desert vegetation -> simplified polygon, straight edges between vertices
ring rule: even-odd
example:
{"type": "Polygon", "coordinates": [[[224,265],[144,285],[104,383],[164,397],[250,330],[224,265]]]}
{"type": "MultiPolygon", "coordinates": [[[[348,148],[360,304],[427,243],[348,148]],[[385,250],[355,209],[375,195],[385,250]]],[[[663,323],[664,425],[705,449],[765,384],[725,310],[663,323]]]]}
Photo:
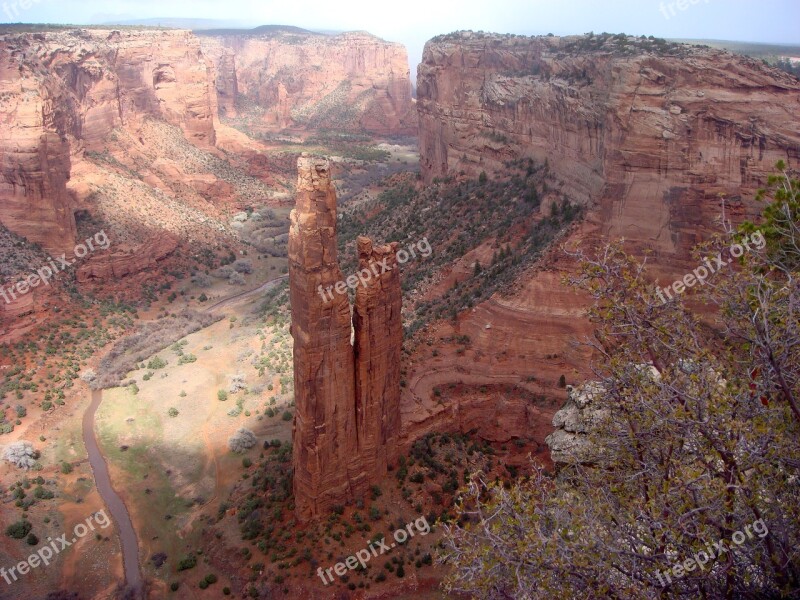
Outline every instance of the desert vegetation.
{"type": "Polygon", "coordinates": [[[655,298],[645,267],[614,243],[583,259],[583,268],[572,284],[588,292],[596,302],[591,311],[600,359],[596,367],[606,414],[591,432],[592,464],[566,464],[553,479],[538,467],[532,479],[516,483],[509,491],[485,478],[475,478],[457,511],[461,526],[448,527],[442,559],[455,567],[445,588],[486,598],[580,596],[601,589],[616,598],[684,598],[778,597],[797,588],[800,574],[797,490],[798,464],[793,457],[800,430],[800,322],[797,318],[800,253],[800,180],[784,172],[771,180],[763,195],[770,200],[759,223],[747,223],[701,246],[697,256],[722,251],[758,228],[768,241],[765,251],[745,254],[726,270],[718,271],[714,284],[694,290],[716,313],[712,323],[705,323],[686,308],[687,299],[680,296],[664,304],[655,298]],[[673,568],[702,551],[709,560],[702,570],[673,568]],[[729,551],[709,558],[708,549],[721,540],[729,551]],[[757,522],[762,526],[755,540],[743,534],[757,522]]]}
{"type": "MultiPolygon", "coordinates": [[[[165,317],[156,321],[143,323],[117,343],[100,362],[97,371],[97,378],[91,383],[95,390],[120,385],[130,371],[135,370],[144,359],[165,348],[189,334],[210,325],[220,318],[208,313],[187,310],[177,315],[165,317]]],[[[147,369],[156,369],[165,367],[163,359],[157,357],[150,360],[147,369]]]]}

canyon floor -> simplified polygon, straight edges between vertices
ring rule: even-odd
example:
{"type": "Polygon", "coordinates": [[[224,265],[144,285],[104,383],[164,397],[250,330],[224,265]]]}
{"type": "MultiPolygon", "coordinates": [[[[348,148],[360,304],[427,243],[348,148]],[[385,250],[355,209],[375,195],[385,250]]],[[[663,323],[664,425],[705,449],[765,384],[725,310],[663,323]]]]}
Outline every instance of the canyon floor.
{"type": "MultiPolygon", "coordinates": [[[[531,433],[527,441],[504,435],[504,422],[529,404],[538,406],[533,422],[548,423],[564,392],[554,385],[524,384],[476,358],[471,342],[445,343],[423,371],[409,376],[408,392],[424,404],[406,406],[425,423],[421,439],[404,453],[401,468],[363,502],[344,507],[326,521],[303,526],[294,521],[290,495],[273,492],[258,500],[251,489],[287,489],[294,404],[285,257],[258,249],[265,239],[275,241],[287,230],[293,182],[278,168],[272,182],[236,174],[243,164],[236,152],[218,157],[185,144],[174,129],[158,121],[145,124],[148,142],[140,148],[120,134],[105,152],[90,154],[76,170],[73,186],[99,196],[99,217],[78,224],[85,233],[101,225],[112,234],[124,229],[124,220],[156,221],[178,233],[189,227],[233,228],[245,243],[226,242],[219,250],[231,265],[185,273],[194,258],[185,250],[171,254],[157,271],[133,277],[146,291],[144,305],[120,284],[77,286],[93,299],[75,314],[59,309],[59,318],[40,330],[33,320],[0,350],[8,406],[28,407],[4,441],[27,440],[35,443],[41,467],[25,476],[3,464],[0,475],[9,494],[1,509],[6,522],[29,521],[38,538],[57,537],[105,506],[94,483],[80,424],[92,398],[86,374],[102,370],[104,356],[133,333],[155,327],[158,351],[116,358],[132,367],[119,374],[120,384],[103,391],[94,429],[114,487],[126,505],[139,542],[139,565],[150,598],[216,597],[226,587],[234,594],[277,593],[285,597],[325,598],[332,588],[354,597],[443,598],[437,586],[445,571],[433,561],[437,540],[456,491],[473,471],[507,479],[527,470],[529,454],[541,455],[546,428],[531,433]],[[315,571],[365,547],[379,531],[386,535],[423,517],[433,531],[327,586],[319,580],[315,571]],[[253,202],[248,211],[221,210],[215,225],[198,190],[177,186],[172,175],[212,170],[214,178],[193,176],[207,186],[224,180],[253,202]],[[174,335],[173,321],[187,309],[205,315],[211,323],[190,334],[174,335]],[[152,177],[146,187],[136,182],[159,155],[158,180],[184,201],[164,204],[152,177]],[[244,453],[230,452],[229,440],[241,427],[251,430],[260,442],[244,453]],[[443,408],[462,404],[463,423],[439,429],[443,408]],[[487,428],[471,408],[501,397],[487,428]],[[46,402],[35,402],[41,389],[49,389],[46,402]],[[475,372],[467,376],[461,363],[467,359],[475,372]],[[200,209],[186,212],[187,197],[200,209]],[[554,393],[548,401],[542,393],[552,387],[554,393]]],[[[412,140],[376,140],[364,137],[273,136],[251,132],[250,142],[274,165],[287,164],[302,151],[332,156],[342,214],[371,211],[374,204],[416,178],[418,158],[412,140]]],[[[111,598],[117,594],[123,571],[119,534],[111,527],[84,538],[57,556],[54,564],[15,584],[13,598],[38,598],[55,589],[77,591],[86,598],[111,598]]],[[[476,345],[517,322],[521,308],[500,304],[477,317],[476,345]],[[488,318],[499,328],[490,336],[483,322],[488,318]]],[[[12,565],[27,556],[30,547],[22,542],[0,550],[0,564],[12,565]]],[[[471,327],[446,325],[431,335],[460,336],[471,327]]],[[[240,145],[245,136],[223,126],[221,130],[240,145]]]]}

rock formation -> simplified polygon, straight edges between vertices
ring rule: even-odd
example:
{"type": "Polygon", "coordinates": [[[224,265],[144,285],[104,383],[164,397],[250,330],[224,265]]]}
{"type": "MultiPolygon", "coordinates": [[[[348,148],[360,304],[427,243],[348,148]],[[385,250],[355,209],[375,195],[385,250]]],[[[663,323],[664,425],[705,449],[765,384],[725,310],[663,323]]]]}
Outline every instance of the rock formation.
{"type": "MultiPolygon", "coordinates": [[[[392,245],[375,248],[366,237],[359,240],[360,266],[373,274],[365,286],[357,288],[355,314],[352,319],[348,294],[325,290],[345,280],[338,264],[336,232],[336,194],[331,181],[329,161],[304,155],[299,159],[296,208],[292,211],[289,241],[289,265],[296,407],[293,437],[294,495],[297,516],[305,520],[366,493],[369,486],[382,480],[396,451],[394,441],[399,431],[400,353],[402,342],[399,275],[395,267],[385,273],[371,267],[387,259],[386,265],[396,266],[392,245]],[[355,329],[355,346],[350,342],[353,325],[355,329]]],[[[368,279],[362,270],[362,280],[368,279]]]]}
{"type": "Polygon", "coordinates": [[[221,115],[234,116],[230,101],[232,95],[241,94],[250,105],[257,105],[265,109],[262,125],[268,129],[280,130],[288,128],[309,129],[321,128],[370,132],[387,135],[416,134],[416,112],[412,98],[407,51],[402,45],[385,41],[364,32],[354,32],[331,36],[293,28],[289,30],[201,36],[204,52],[215,61],[221,115]]]}
{"type": "Polygon", "coordinates": [[[387,465],[396,458],[397,439],[400,429],[400,366],[403,335],[402,324],[402,293],[396,256],[398,249],[397,243],[374,247],[369,238],[359,237],[357,243],[360,273],[377,273],[356,289],[353,323],[355,331],[354,347],[356,382],[356,421],[359,448],[364,457],[366,473],[387,473],[387,465]],[[387,264],[390,270],[381,273],[387,264]]]}
{"type": "MultiPolygon", "coordinates": [[[[464,172],[474,177],[484,170],[491,177],[508,159],[531,158],[540,165],[547,163],[554,182],[549,192],[587,205],[586,219],[572,230],[564,245],[589,250],[593,244],[624,236],[628,250],[641,257],[649,249],[648,266],[662,284],[673,281],[697,266],[689,250],[711,232],[720,232],[721,194],[728,196],[728,218],[754,217],[761,207],[751,199],[779,158],[796,167],[800,154],[800,81],[755,60],[718,51],[621,36],[528,37],[465,33],[437,37],[427,44],[418,74],[421,168],[425,180],[464,172]]],[[[463,381],[476,386],[486,382],[514,385],[557,398],[565,392],[556,385],[561,374],[576,382],[592,377],[589,348],[572,343],[591,337],[592,327],[584,314],[591,298],[559,282],[577,268],[573,258],[555,247],[517,280],[510,294],[497,295],[460,315],[456,324],[440,323],[429,339],[468,334],[472,347],[466,356],[411,357],[401,404],[404,438],[410,441],[423,432],[450,422],[458,407],[437,405],[432,390],[463,381]]]]}
{"type": "Polygon", "coordinates": [[[587,463],[592,461],[593,455],[592,444],[589,435],[599,422],[608,416],[608,410],[602,407],[602,399],[605,389],[600,382],[589,382],[577,387],[567,386],[568,399],[564,406],[555,414],[552,423],[556,430],[544,439],[550,449],[551,459],[556,463],[587,463]]]}
{"type": "Polygon", "coordinates": [[[800,81],[753,59],[716,50],[624,36],[523,37],[463,32],[437,38],[427,43],[418,77],[421,164],[425,180],[463,170],[476,175],[483,169],[489,174],[506,160],[525,156],[549,165],[572,199],[594,206],[600,235],[626,238],[635,246],[669,256],[669,262],[687,258],[692,247],[719,212],[719,193],[735,199],[751,197],[779,158],[795,165],[800,156],[800,128],[796,119],[800,106],[800,81]]]}
{"type": "Polygon", "coordinates": [[[85,150],[102,150],[104,139],[117,127],[134,127],[144,119],[155,116],[180,127],[191,142],[202,147],[213,147],[215,142],[216,95],[213,91],[213,67],[201,52],[199,41],[188,31],[144,31],[77,30],[39,33],[6,34],[0,42],[0,221],[11,230],[55,253],[68,252],[74,247],[76,231],[73,213],[76,208],[67,188],[72,157],[85,150]]]}

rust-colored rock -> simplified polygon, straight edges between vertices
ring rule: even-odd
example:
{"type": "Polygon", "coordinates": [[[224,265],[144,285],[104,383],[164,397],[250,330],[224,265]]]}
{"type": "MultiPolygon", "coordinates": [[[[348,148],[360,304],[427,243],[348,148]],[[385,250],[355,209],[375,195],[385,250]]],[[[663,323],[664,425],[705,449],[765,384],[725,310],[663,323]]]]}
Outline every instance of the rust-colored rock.
{"type": "MultiPolygon", "coordinates": [[[[796,121],[800,103],[800,82],[753,59],[714,50],[664,45],[628,37],[624,40],[586,36],[537,38],[461,33],[436,38],[427,44],[418,79],[421,165],[425,179],[464,171],[475,177],[483,170],[491,177],[507,160],[531,158],[540,164],[547,162],[560,191],[589,207],[586,220],[574,228],[565,244],[570,249],[624,236],[629,250],[640,257],[648,248],[650,271],[666,285],[696,267],[689,250],[711,231],[719,231],[720,193],[730,197],[728,217],[754,217],[759,205],[748,201],[780,157],[794,166],[800,156],[800,130],[796,121]]],[[[425,336],[430,343],[456,335],[469,335],[472,345],[463,356],[444,345],[434,359],[420,351],[409,358],[402,397],[403,447],[425,432],[461,427],[456,418],[462,414],[485,425],[493,419],[494,404],[448,398],[438,403],[433,390],[455,384],[503,383],[565,401],[565,391],[557,386],[561,374],[572,384],[591,378],[592,354],[587,346],[572,343],[591,338],[592,327],[584,314],[591,298],[559,283],[562,277],[575,272],[575,260],[555,248],[515,282],[515,290],[496,295],[450,322],[437,322],[425,336]]],[[[537,441],[552,430],[549,405],[533,416],[529,428],[537,427],[537,441]]]]}
{"type": "MultiPolygon", "coordinates": [[[[296,410],[293,437],[294,493],[297,517],[305,520],[323,513],[336,504],[342,504],[365,494],[371,485],[383,479],[396,449],[394,442],[399,431],[399,360],[402,337],[400,314],[401,294],[397,269],[376,268],[366,286],[357,289],[355,316],[352,320],[348,295],[324,290],[345,280],[338,264],[336,234],[336,194],[330,178],[330,166],[327,160],[304,155],[299,159],[296,207],[292,212],[289,242],[289,262],[296,410]],[[351,341],[353,322],[355,326],[355,349],[351,341]]],[[[393,245],[374,248],[369,240],[363,238],[358,241],[361,267],[368,270],[378,263],[396,267],[393,245]]]]}
{"type": "Polygon", "coordinates": [[[154,267],[158,261],[162,260],[174,252],[178,245],[178,239],[176,235],[165,234],[159,237],[145,242],[133,248],[127,248],[113,247],[105,252],[100,252],[87,258],[86,262],[77,269],[76,276],[78,281],[82,283],[96,279],[108,281],[121,278],[154,267]]]}
{"type": "Polygon", "coordinates": [[[333,36],[298,30],[202,37],[204,52],[215,61],[220,108],[230,115],[230,95],[238,93],[267,110],[262,118],[264,127],[271,130],[329,128],[364,131],[387,135],[415,134],[417,130],[416,112],[412,98],[407,50],[400,44],[388,42],[364,32],[351,32],[333,36]]]}
{"type": "Polygon", "coordinates": [[[388,465],[396,459],[397,439],[400,429],[400,365],[403,336],[401,311],[402,295],[396,254],[399,246],[395,243],[375,247],[368,238],[359,237],[357,243],[359,266],[363,278],[367,283],[356,288],[353,322],[355,331],[356,419],[359,449],[364,458],[365,471],[380,479],[377,474],[386,474],[388,465]],[[368,279],[370,273],[376,275],[368,279]]]}
{"type": "Polygon", "coordinates": [[[70,252],[75,245],[76,227],[73,213],[78,208],[68,189],[72,159],[83,150],[103,150],[103,142],[114,128],[125,127],[133,130],[147,117],[160,118],[181,128],[188,139],[198,146],[210,148],[215,144],[216,95],[213,91],[213,66],[201,52],[199,41],[188,31],[143,31],[78,30],[7,35],[0,39],[0,222],[14,232],[42,245],[50,253],[70,252]]]}
{"type": "Polygon", "coordinates": [[[463,170],[474,175],[499,169],[505,160],[530,157],[542,164],[546,160],[572,200],[593,206],[601,235],[627,238],[635,249],[649,248],[658,253],[655,262],[669,262],[683,269],[690,250],[719,213],[718,196],[750,198],[781,158],[793,163],[800,159],[800,129],[796,118],[800,107],[800,81],[754,59],[717,50],[619,36],[530,37],[463,32],[437,38],[427,44],[418,77],[421,166],[425,180],[463,170]]]}

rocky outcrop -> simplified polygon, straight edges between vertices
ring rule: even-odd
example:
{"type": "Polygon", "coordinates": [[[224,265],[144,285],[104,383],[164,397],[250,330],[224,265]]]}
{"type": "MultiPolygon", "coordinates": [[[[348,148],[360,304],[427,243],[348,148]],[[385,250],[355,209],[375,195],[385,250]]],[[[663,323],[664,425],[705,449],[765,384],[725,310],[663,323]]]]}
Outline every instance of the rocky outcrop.
{"type": "Polygon", "coordinates": [[[647,247],[667,257],[670,263],[684,258],[719,212],[719,195],[750,198],[780,158],[794,165],[800,157],[800,129],[796,120],[800,105],[800,81],[750,58],[710,49],[622,36],[527,37],[464,33],[438,37],[427,44],[418,77],[418,100],[422,172],[426,180],[452,172],[491,173],[506,160],[524,157],[547,163],[569,197],[597,208],[593,216],[601,236],[624,237],[639,250],[647,247]]]}
{"type": "Polygon", "coordinates": [[[9,34],[0,38],[0,221],[10,229],[56,254],[70,251],[75,243],[74,203],[67,189],[72,157],[85,150],[101,150],[105,138],[117,127],[135,128],[144,118],[155,117],[181,127],[188,140],[201,147],[214,147],[215,141],[216,95],[213,90],[213,67],[201,52],[199,42],[189,31],[132,31],[76,30],[39,33],[9,34]]]}
{"type": "MultiPolygon", "coordinates": [[[[359,257],[362,268],[373,274],[363,287],[357,289],[355,315],[352,319],[348,294],[335,292],[336,285],[346,281],[338,265],[336,230],[336,198],[328,161],[303,155],[299,160],[296,208],[292,211],[288,250],[292,323],[296,412],[293,433],[294,490],[296,515],[303,520],[319,515],[332,507],[364,495],[371,485],[383,479],[396,449],[394,442],[399,431],[400,350],[402,343],[402,328],[400,318],[400,287],[397,269],[386,271],[372,267],[381,263],[396,266],[392,246],[373,247],[367,238],[359,239],[359,257]],[[353,325],[355,329],[355,348],[350,340],[353,325]]],[[[368,275],[362,271],[362,282],[368,275]]]]}
{"type": "Polygon", "coordinates": [[[364,457],[365,472],[377,474],[387,472],[387,466],[396,459],[397,440],[400,430],[400,367],[403,336],[402,323],[402,293],[396,255],[399,245],[395,243],[375,247],[368,238],[360,237],[357,242],[359,266],[365,285],[357,286],[353,317],[356,384],[356,421],[359,448],[364,457]]]}
{"type": "Polygon", "coordinates": [[[416,114],[412,98],[407,51],[402,45],[385,41],[364,32],[353,32],[332,36],[297,30],[273,30],[266,33],[251,33],[203,36],[203,49],[215,62],[220,107],[227,116],[232,116],[229,99],[238,92],[249,105],[255,104],[263,109],[262,126],[272,130],[318,128],[372,132],[385,135],[416,134],[416,114]]]}
{"type": "Polygon", "coordinates": [[[133,248],[114,248],[112,251],[89,257],[84,265],[79,267],[76,273],[77,280],[82,283],[96,279],[107,281],[121,278],[125,276],[137,273],[153,267],[176,250],[179,241],[176,235],[165,234],[133,248]]]}
{"type": "Polygon", "coordinates": [[[554,416],[552,423],[556,430],[546,437],[545,441],[550,449],[552,462],[565,464],[578,463],[591,463],[596,455],[590,435],[601,421],[608,418],[609,412],[602,404],[602,399],[605,392],[604,386],[598,382],[589,382],[577,387],[567,386],[568,399],[564,406],[554,416]]]}

